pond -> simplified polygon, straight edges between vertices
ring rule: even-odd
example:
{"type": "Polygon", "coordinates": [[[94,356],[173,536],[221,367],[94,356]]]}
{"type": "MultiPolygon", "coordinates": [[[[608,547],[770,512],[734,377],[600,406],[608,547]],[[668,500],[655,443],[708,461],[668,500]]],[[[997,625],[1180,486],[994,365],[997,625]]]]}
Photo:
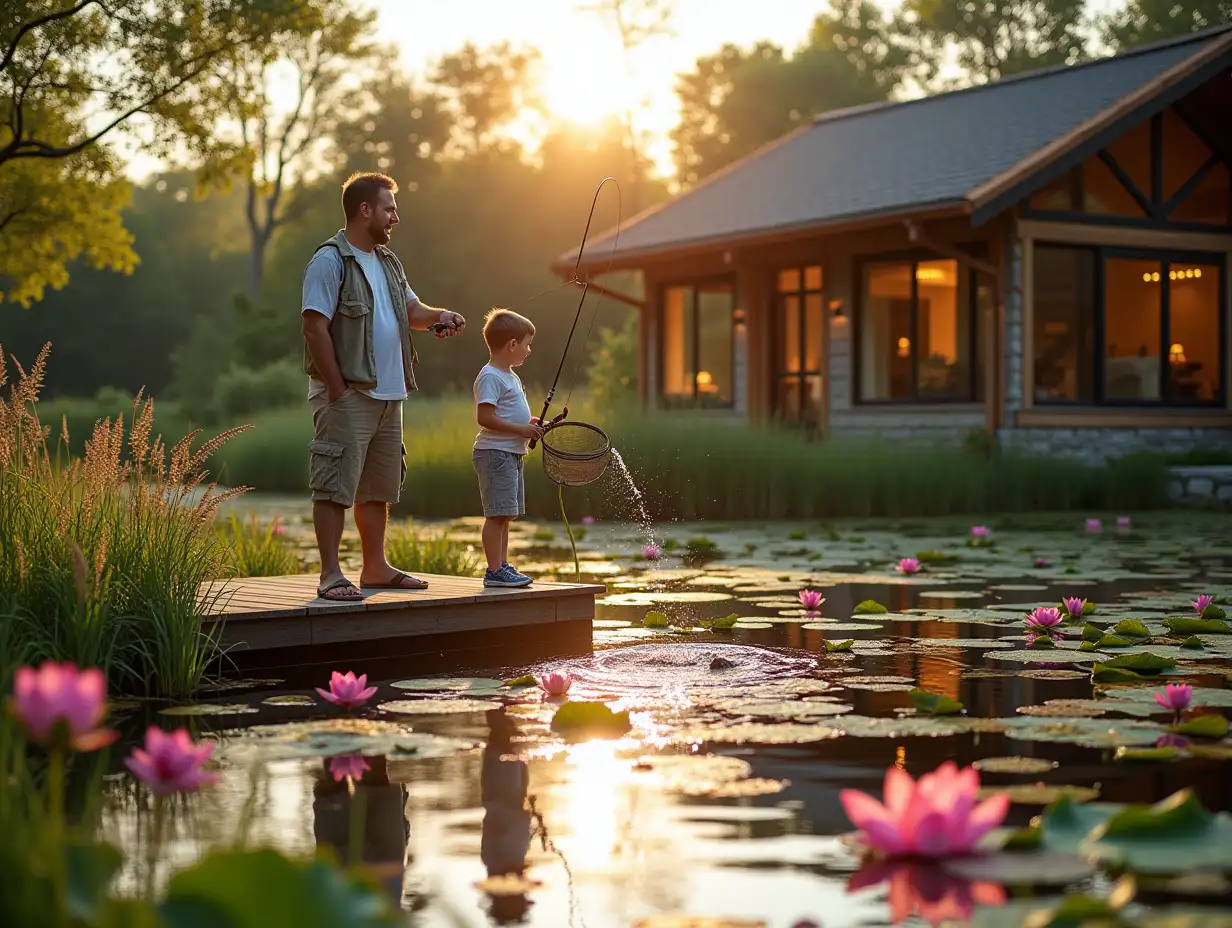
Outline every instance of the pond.
{"type": "MultiPolygon", "coordinates": [[[[663,560],[646,562],[640,527],[590,525],[580,550],[585,577],[609,584],[594,625],[594,654],[529,666],[465,666],[426,678],[414,668],[386,668],[370,705],[346,718],[300,681],[230,681],[180,717],[129,710],[120,726],[134,738],[150,720],[216,740],[218,784],[177,805],[168,850],[153,864],[144,859],[151,823],[130,778],[117,774],[107,786],[105,832],[128,850],[127,886],[140,886],[154,866],[156,880],[237,837],[307,854],[321,846],[359,849],[416,925],[693,928],[882,925],[912,919],[1019,925],[1029,910],[1057,905],[1068,892],[1108,898],[1123,868],[1139,873],[1131,910],[1151,920],[1171,914],[1194,924],[1227,924],[1232,854],[1225,818],[1216,819],[1213,843],[1172,836],[1113,848],[1052,845],[1062,828],[1046,827],[1047,848],[930,865],[863,865],[838,794],[851,787],[880,798],[886,769],[896,764],[917,778],[949,760],[978,767],[984,790],[1007,791],[1012,801],[1005,827],[1020,828],[1064,795],[1093,823],[1115,810],[1104,804],[1154,803],[1188,786],[1211,813],[1232,809],[1232,741],[1176,734],[1152,695],[1168,681],[1194,685],[1188,719],[1232,709],[1232,635],[1164,625],[1170,617],[1197,617],[1190,603],[1199,594],[1232,597],[1232,539],[1226,515],[1138,514],[1127,527],[1106,514],[1097,528],[1074,514],[991,520],[987,537],[972,539],[969,523],[940,521],[657,527],[663,560]],[[551,728],[561,703],[592,700],[630,714],[627,734],[569,742],[551,728]],[[1027,646],[1023,618],[1070,595],[1095,603],[1094,612],[1063,626],[1053,648],[1027,646]],[[553,669],[575,676],[565,701],[503,681],[553,669]],[[1141,676],[1094,682],[1094,670],[1144,652],[1162,659],[1141,676]],[[919,574],[900,574],[894,567],[903,556],[924,561],[919,574]],[[806,588],[825,600],[807,612],[797,595],[806,588]],[[667,628],[645,627],[647,612],[663,614],[667,628]],[[730,631],[706,627],[735,615],[730,631]]],[[[572,564],[559,526],[523,526],[515,537],[516,566],[537,576],[570,579],[572,564]]],[[[465,542],[476,527],[465,521],[453,533],[465,542]]],[[[276,503],[253,501],[267,515],[276,503]]]]}

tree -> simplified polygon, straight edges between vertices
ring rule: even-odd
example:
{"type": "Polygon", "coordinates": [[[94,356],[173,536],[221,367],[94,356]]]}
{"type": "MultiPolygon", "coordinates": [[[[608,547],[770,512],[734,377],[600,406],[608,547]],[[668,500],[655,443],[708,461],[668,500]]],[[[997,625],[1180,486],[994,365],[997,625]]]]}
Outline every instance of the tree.
{"type": "MultiPolygon", "coordinates": [[[[673,34],[670,21],[674,11],[674,0],[597,0],[592,4],[582,6],[582,10],[595,13],[613,22],[620,40],[626,80],[630,80],[634,71],[637,51],[653,39],[673,34]]],[[[641,193],[639,179],[646,174],[648,161],[644,153],[644,139],[636,124],[635,106],[631,103],[623,113],[625,138],[630,163],[626,178],[628,185],[629,211],[635,214],[641,207],[641,193]]],[[[642,99],[637,105],[644,108],[649,102],[642,99]]]]}
{"type": "Polygon", "coordinates": [[[522,114],[541,109],[541,103],[533,89],[533,73],[539,62],[539,53],[535,50],[518,50],[503,42],[482,50],[468,42],[456,52],[442,57],[433,70],[430,80],[438,99],[445,103],[453,122],[450,142],[443,154],[455,158],[498,149],[510,150],[517,147],[503,132],[522,114]]]}
{"type": "Polygon", "coordinates": [[[121,130],[134,137],[147,152],[160,156],[207,133],[222,99],[208,79],[220,56],[299,27],[303,17],[295,0],[7,0],[0,18],[0,220],[1,224],[0,278],[7,280],[4,297],[25,305],[42,297],[46,286],[64,286],[69,262],[81,255],[94,267],[129,270],[137,260],[119,217],[128,194],[117,159],[99,145],[121,130]]]}
{"type": "Polygon", "coordinates": [[[337,127],[361,109],[357,84],[378,51],[370,40],[376,13],[355,11],[343,4],[320,0],[313,8],[315,27],[307,36],[291,34],[259,47],[244,47],[226,56],[220,67],[220,81],[225,88],[227,121],[236,125],[235,135],[218,133],[222,144],[212,143],[206,150],[216,156],[205,161],[210,168],[201,172],[202,185],[230,183],[236,176],[242,176],[246,191],[245,210],[250,236],[250,272],[247,293],[252,304],[260,300],[267,249],[277,230],[299,213],[291,182],[309,177],[313,155],[320,157],[337,127]],[[288,107],[278,107],[275,97],[279,73],[290,73],[293,90],[288,107]]]}
{"type": "Polygon", "coordinates": [[[672,134],[680,182],[691,184],[803,124],[813,116],[824,111],[883,100],[897,83],[901,55],[890,40],[885,20],[876,5],[866,0],[832,0],[830,8],[816,18],[808,41],[789,58],[779,46],[763,41],[747,50],[728,44],[716,53],[699,59],[693,72],[678,77],[677,90],[682,110],[681,122],[672,134]]]}
{"type": "Polygon", "coordinates": [[[962,76],[950,83],[980,84],[1044,66],[1071,64],[1085,56],[1087,22],[1084,0],[966,0],[960,4],[951,0],[908,0],[896,16],[896,29],[910,60],[911,73],[927,88],[945,86],[941,76],[952,49],[956,54],[962,76]]]}
{"type": "Polygon", "coordinates": [[[1151,42],[1181,36],[1219,25],[1232,23],[1232,0],[1131,0],[1127,5],[1100,18],[1098,25],[1102,40],[1114,50],[1120,50],[1151,42]]]}

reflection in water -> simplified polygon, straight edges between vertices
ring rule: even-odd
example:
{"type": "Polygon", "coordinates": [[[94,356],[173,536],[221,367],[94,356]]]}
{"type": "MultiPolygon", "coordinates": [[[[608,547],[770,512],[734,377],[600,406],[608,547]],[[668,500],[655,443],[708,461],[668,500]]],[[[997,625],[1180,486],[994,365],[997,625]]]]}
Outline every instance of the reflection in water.
{"type": "Polygon", "coordinates": [[[405,874],[409,825],[405,815],[406,791],[402,784],[389,782],[386,757],[351,757],[332,757],[321,762],[313,786],[314,835],[318,848],[330,848],[339,858],[350,864],[362,862],[374,872],[386,888],[395,905],[401,905],[403,881],[405,874]]]}
{"type": "MultiPolygon", "coordinates": [[[[491,885],[500,877],[524,878],[527,866],[527,858],[532,836],[532,818],[528,803],[529,770],[526,761],[513,755],[512,736],[516,730],[505,709],[488,710],[489,740],[483,752],[481,775],[481,792],[484,811],[480,854],[491,885]]],[[[489,889],[489,914],[497,925],[523,924],[532,903],[522,886],[515,886],[498,892],[489,889]]]]}
{"type": "Polygon", "coordinates": [[[953,921],[965,922],[971,918],[976,906],[1002,906],[1008,898],[1000,883],[968,880],[950,874],[937,864],[906,862],[871,862],[863,865],[848,883],[848,892],[854,892],[887,883],[891,923],[897,924],[915,916],[934,926],[953,921]]]}

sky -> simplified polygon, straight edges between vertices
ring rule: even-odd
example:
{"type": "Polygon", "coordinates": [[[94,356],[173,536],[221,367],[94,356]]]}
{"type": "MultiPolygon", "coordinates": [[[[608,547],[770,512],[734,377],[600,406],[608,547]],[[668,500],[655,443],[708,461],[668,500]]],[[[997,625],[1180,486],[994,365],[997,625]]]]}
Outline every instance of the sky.
{"type": "MultiPolygon", "coordinates": [[[[675,94],[675,75],[692,69],[697,58],[712,53],[728,42],[745,47],[766,39],[791,51],[803,42],[816,15],[828,5],[827,0],[674,0],[670,34],[653,39],[640,48],[626,71],[617,32],[609,20],[585,8],[592,0],[366,0],[365,5],[378,11],[377,41],[392,46],[407,72],[422,73],[441,57],[470,41],[480,47],[507,41],[515,46],[533,46],[541,51],[541,94],[551,117],[585,126],[595,126],[634,105],[638,129],[650,136],[647,152],[662,173],[670,172],[672,165],[669,133],[680,112],[675,94]]],[[[137,156],[130,163],[130,173],[140,176],[156,166],[137,156]]],[[[1122,0],[1089,0],[1089,9],[1102,12],[1122,0]]],[[[896,0],[873,0],[887,10],[897,5],[896,0]]]]}

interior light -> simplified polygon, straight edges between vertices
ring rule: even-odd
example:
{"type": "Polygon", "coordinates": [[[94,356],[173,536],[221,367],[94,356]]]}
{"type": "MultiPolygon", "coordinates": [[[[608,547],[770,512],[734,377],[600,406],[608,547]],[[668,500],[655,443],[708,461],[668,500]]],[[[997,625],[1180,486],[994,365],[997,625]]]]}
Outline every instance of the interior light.
{"type": "Polygon", "coordinates": [[[1169,353],[1169,362],[1173,364],[1181,364],[1186,363],[1183,344],[1179,343],[1175,343],[1170,346],[1169,353]]]}
{"type": "Polygon", "coordinates": [[[1151,282],[1151,274],[1148,272],[1144,272],[1143,277],[1144,282],[1151,282]]]}
{"type": "Polygon", "coordinates": [[[943,270],[938,268],[918,268],[916,274],[916,280],[922,282],[941,282],[945,280],[945,274],[943,270]]]}
{"type": "Polygon", "coordinates": [[[1200,278],[1202,276],[1202,272],[1200,268],[1195,268],[1192,275],[1196,278],[1200,278]]]}
{"type": "Polygon", "coordinates": [[[1159,272],[1152,272],[1151,276],[1152,282],[1156,282],[1160,281],[1161,277],[1159,272]]]}
{"type": "Polygon", "coordinates": [[[1176,280],[1177,278],[1177,272],[1175,271],[1170,271],[1169,274],[1169,279],[1172,280],[1176,280]]]}
{"type": "Polygon", "coordinates": [[[910,340],[906,337],[900,337],[897,341],[897,356],[901,358],[905,358],[909,356],[910,352],[910,340]]]}

